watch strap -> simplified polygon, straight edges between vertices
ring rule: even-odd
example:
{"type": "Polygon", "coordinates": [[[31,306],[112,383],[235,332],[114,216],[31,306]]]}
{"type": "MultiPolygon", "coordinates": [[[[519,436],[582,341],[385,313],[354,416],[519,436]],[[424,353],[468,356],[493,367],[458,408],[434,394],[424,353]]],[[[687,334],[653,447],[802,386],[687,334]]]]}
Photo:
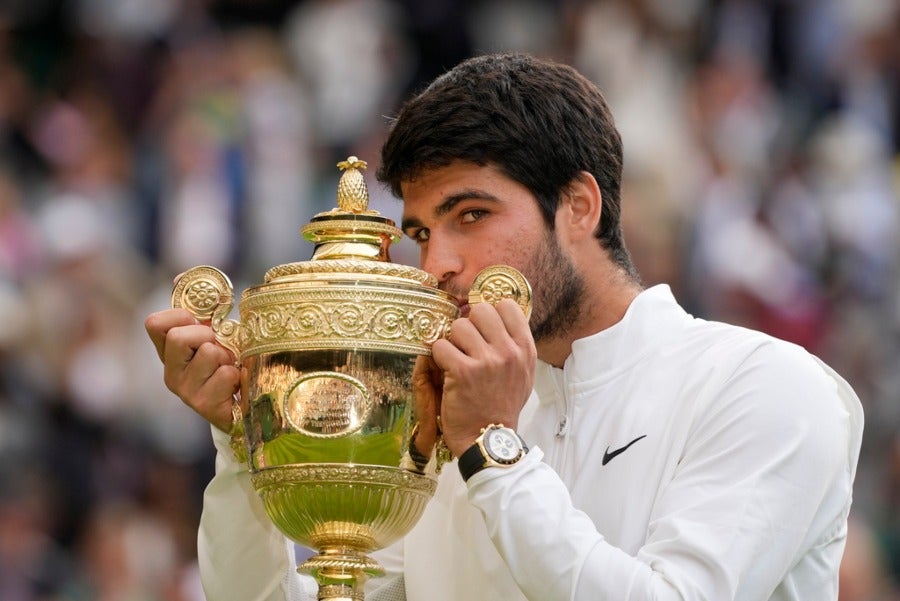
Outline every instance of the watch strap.
{"type": "Polygon", "coordinates": [[[468,481],[470,477],[482,470],[487,464],[486,459],[481,449],[480,445],[476,442],[460,455],[458,462],[458,468],[464,481],[468,481]]]}

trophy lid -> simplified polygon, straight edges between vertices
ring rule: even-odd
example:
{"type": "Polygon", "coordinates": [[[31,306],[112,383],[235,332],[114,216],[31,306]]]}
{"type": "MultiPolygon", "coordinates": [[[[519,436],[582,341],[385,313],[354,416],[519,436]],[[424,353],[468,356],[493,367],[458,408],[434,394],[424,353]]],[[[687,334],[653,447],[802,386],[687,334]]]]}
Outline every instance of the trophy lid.
{"type": "Polygon", "coordinates": [[[418,268],[390,263],[389,246],[401,238],[402,232],[391,219],[368,207],[368,191],[361,171],[367,167],[367,163],[353,156],[336,164],[343,172],[337,187],[337,207],[316,215],[301,230],[303,237],[316,245],[310,261],[285,264],[270,268],[265,275],[265,284],[289,281],[308,274],[360,274],[397,277],[421,285],[436,287],[438,283],[433,276],[418,268]]]}

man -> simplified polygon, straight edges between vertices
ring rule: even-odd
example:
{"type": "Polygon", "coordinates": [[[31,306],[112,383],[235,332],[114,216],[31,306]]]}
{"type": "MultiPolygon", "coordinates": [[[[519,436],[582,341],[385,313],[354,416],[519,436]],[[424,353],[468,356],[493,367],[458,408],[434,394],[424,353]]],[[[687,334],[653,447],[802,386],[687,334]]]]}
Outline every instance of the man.
{"type": "MultiPolygon", "coordinates": [[[[859,400],[841,377],[800,348],[753,331],[693,318],[680,308],[665,285],[643,290],[621,238],[619,199],[623,151],[610,112],[597,88],[571,68],[521,55],[476,57],[455,67],[403,107],[383,148],[379,177],[404,201],[402,229],[420,245],[421,263],[462,306],[448,339],[435,342],[432,356],[444,379],[437,389],[445,440],[461,469],[444,468],[434,500],[403,543],[377,556],[387,568],[403,574],[407,599],[656,600],[834,600],[863,422],[859,400]],[[498,262],[519,268],[534,286],[535,298],[530,327],[515,302],[468,306],[465,296],[477,271],[498,262]],[[483,429],[493,424],[514,428],[530,449],[511,464],[485,466],[473,444],[483,429]]],[[[164,362],[167,386],[212,423],[219,453],[217,474],[207,491],[200,537],[201,566],[209,598],[282,599],[300,588],[285,542],[263,514],[244,469],[231,459],[227,436],[231,395],[239,379],[230,354],[214,344],[211,331],[177,310],[149,315],[146,326],[164,362]]]]}

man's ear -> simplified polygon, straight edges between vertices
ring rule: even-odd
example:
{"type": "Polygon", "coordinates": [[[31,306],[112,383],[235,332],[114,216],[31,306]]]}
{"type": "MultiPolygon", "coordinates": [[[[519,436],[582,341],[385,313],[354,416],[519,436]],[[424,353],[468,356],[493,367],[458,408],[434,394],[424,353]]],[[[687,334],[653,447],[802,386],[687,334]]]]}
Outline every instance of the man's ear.
{"type": "Polygon", "coordinates": [[[570,181],[562,193],[563,197],[556,215],[556,224],[557,230],[567,232],[567,237],[573,241],[580,240],[587,237],[592,238],[599,225],[602,208],[602,194],[594,177],[586,171],[582,171],[570,181]]]}

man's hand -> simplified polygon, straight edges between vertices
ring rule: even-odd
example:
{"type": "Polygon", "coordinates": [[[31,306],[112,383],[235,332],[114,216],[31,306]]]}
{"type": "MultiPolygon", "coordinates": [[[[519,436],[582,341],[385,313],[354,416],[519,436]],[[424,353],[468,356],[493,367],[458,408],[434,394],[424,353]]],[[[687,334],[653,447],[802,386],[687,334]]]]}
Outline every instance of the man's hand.
{"type": "Polygon", "coordinates": [[[418,356],[416,361],[412,378],[415,403],[415,415],[418,425],[418,430],[415,437],[416,449],[421,456],[430,457],[439,436],[437,418],[440,414],[443,379],[443,374],[434,362],[432,357],[426,356],[418,356]]]}
{"type": "Polygon", "coordinates": [[[445,442],[453,454],[458,457],[472,444],[482,428],[491,423],[500,423],[516,429],[519,415],[532,390],[537,353],[528,324],[521,308],[513,300],[505,299],[494,305],[480,303],[472,306],[468,317],[455,320],[451,326],[449,340],[439,339],[433,344],[433,359],[444,374],[440,411],[445,442]]]}
{"type": "Polygon", "coordinates": [[[212,424],[226,433],[231,430],[233,394],[237,391],[240,381],[240,371],[235,365],[236,360],[232,353],[217,343],[211,327],[199,323],[186,309],[169,309],[150,314],[145,321],[145,327],[164,366],[164,379],[166,386],[186,404],[212,424]]]}

